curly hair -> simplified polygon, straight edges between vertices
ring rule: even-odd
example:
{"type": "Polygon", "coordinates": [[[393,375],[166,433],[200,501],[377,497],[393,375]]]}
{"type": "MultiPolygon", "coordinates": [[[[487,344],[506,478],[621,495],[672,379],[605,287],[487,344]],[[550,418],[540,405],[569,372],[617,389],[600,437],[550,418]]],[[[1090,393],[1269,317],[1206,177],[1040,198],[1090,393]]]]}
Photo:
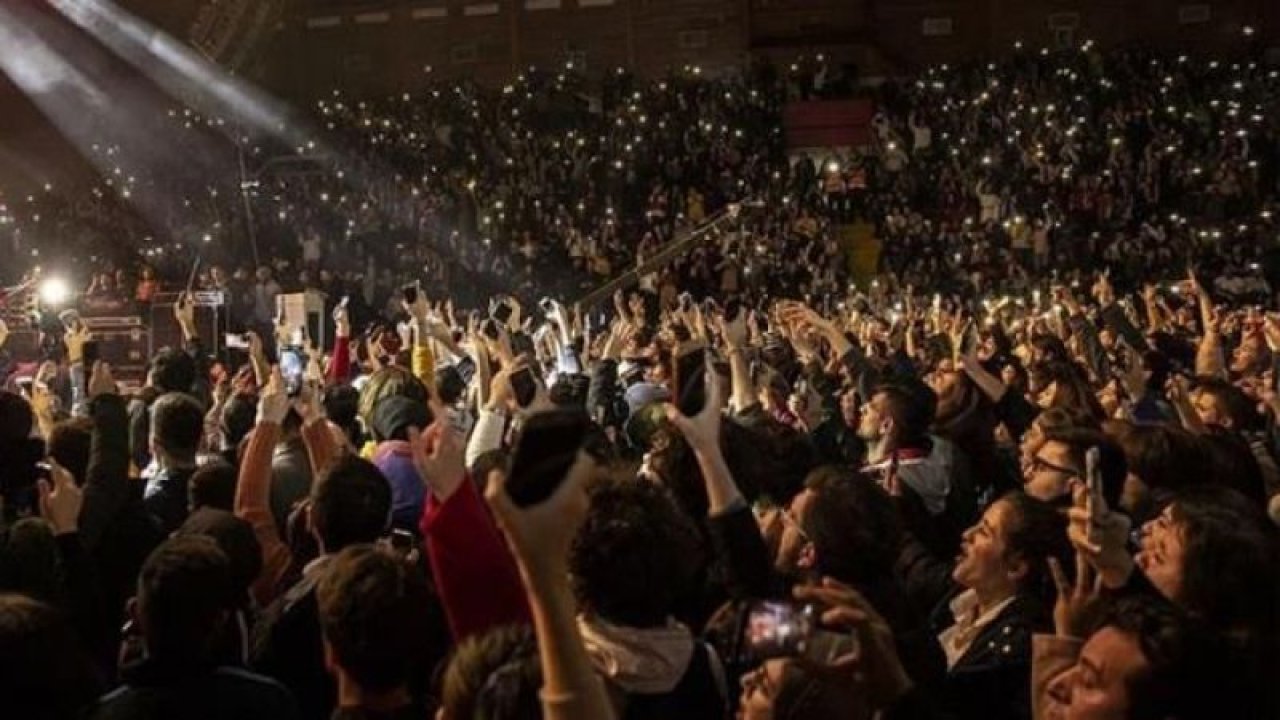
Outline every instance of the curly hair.
{"type": "Polygon", "coordinates": [[[681,512],[671,497],[663,488],[644,481],[606,479],[590,489],[591,509],[571,548],[570,565],[576,597],[584,608],[610,622],[641,628],[663,625],[680,599],[688,595],[693,576],[700,564],[698,534],[693,521],[681,512]]]}

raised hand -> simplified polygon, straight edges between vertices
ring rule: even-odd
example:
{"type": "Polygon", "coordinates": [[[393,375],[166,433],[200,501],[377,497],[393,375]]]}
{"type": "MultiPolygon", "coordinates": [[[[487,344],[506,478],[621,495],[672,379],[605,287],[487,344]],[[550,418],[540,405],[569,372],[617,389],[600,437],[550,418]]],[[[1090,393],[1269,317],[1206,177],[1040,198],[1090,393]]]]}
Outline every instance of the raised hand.
{"type": "Polygon", "coordinates": [[[39,504],[42,517],[52,526],[55,535],[74,533],[78,531],[78,520],[83,504],[83,492],[76,484],[71,472],[57,463],[51,456],[46,461],[49,467],[50,479],[39,479],[39,504]]]}
{"type": "Polygon", "coordinates": [[[1049,567],[1057,590],[1057,597],[1054,610],[1055,631],[1061,637],[1083,637],[1086,631],[1083,622],[1087,611],[1099,598],[1102,588],[1102,576],[1095,571],[1091,563],[1081,552],[1077,550],[1076,559],[1076,576],[1074,584],[1070,583],[1058,559],[1053,557],[1048,558],[1049,567]]]}
{"type": "Polygon", "coordinates": [[[567,572],[569,548],[590,507],[585,485],[596,471],[595,463],[584,453],[580,453],[557,490],[544,502],[524,508],[517,507],[505,490],[506,476],[498,470],[490,474],[485,497],[493,510],[499,526],[507,537],[517,557],[519,566],[526,583],[536,590],[552,583],[563,582],[567,572]]]}
{"type": "Polygon", "coordinates": [[[1135,563],[1125,547],[1132,524],[1126,515],[1109,511],[1103,498],[1097,497],[1081,484],[1073,488],[1073,504],[1068,513],[1068,538],[1077,551],[1098,573],[1105,587],[1118,588],[1124,585],[1133,569],[1135,563]]]}
{"type": "Polygon", "coordinates": [[[897,652],[894,635],[888,623],[862,595],[852,588],[830,578],[823,578],[821,585],[802,585],[793,589],[796,599],[814,603],[823,608],[820,618],[824,625],[854,632],[858,640],[856,650],[852,653],[835,659],[830,665],[830,669],[847,675],[850,681],[861,680],[874,709],[885,709],[910,689],[912,682],[903,667],[897,652]]]}
{"type": "Polygon", "coordinates": [[[667,418],[679,429],[694,452],[719,452],[722,421],[722,408],[724,400],[724,390],[720,379],[717,374],[708,369],[706,383],[706,401],[700,413],[693,417],[684,416],[674,404],[668,405],[666,409],[667,418]]]}
{"type": "Polygon", "coordinates": [[[449,423],[446,416],[437,416],[437,420],[423,433],[416,428],[410,428],[408,434],[414,465],[424,483],[440,501],[447,500],[467,478],[465,464],[465,441],[449,423]]]}
{"type": "Polygon", "coordinates": [[[109,364],[100,360],[95,362],[90,375],[87,389],[90,398],[95,398],[101,395],[118,394],[118,389],[113,377],[109,364]]]}
{"type": "Polygon", "coordinates": [[[292,402],[285,389],[285,384],[280,370],[278,366],[272,368],[268,381],[261,391],[258,404],[257,423],[264,423],[281,424],[292,406],[292,402]]]}

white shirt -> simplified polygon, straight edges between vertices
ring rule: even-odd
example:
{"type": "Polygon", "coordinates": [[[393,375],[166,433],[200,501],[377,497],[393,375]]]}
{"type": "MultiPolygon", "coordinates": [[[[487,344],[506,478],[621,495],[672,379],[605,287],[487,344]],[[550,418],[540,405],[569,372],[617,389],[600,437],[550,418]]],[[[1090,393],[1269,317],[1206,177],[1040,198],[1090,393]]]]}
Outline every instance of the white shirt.
{"type": "Polygon", "coordinates": [[[979,616],[978,596],[974,590],[966,590],[952,600],[949,605],[956,622],[937,636],[946,656],[948,670],[952,670],[968,650],[974,640],[980,633],[983,628],[993,622],[1006,607],[1013,602],[1016,596],[1011,596],[979,616]]]}

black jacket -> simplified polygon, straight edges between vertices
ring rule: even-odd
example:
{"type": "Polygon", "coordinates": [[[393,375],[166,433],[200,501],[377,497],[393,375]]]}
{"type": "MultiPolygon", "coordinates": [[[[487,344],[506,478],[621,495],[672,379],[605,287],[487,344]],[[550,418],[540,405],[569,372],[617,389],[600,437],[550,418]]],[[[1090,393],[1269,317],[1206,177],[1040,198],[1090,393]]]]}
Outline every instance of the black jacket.
{"type": "Polygon", "coordinates": [[[319,578],[323,575],[319,568],[311,568],[299,581],[272,604],[264,613],[255,630],[252,643],[250,664],[253,670],[276,680],[292,691],[298,702],[299,716],[302,720],[327,720],[333,711],[336,700],[336,686],[325,667],[316,593],[319,578]]]}
{"type": "MultiPolygon", "coordinates": [[[[994,620],[981,629],[954,667],[947,669],[942,645],[935,640],[931,646],[934,653],[931,678],[915,678],[927,687],[936,688],[934,696],[946,715],[961,720],[1031,720],[1030,684],[1032,634],[1052,630],[1051,620],[1040,604],[1027,596],[1018,596],[998,614],[994,620]]],[[[935,637],[954,623],[948,599],[937,607],[930,621],[929,632],[935,637]]]]}
{"type": "Polygon", "coordinates": [[[270,679],[235,668],[145,659],[123,671],[124,685],[100,699],[88,716],[92,720],[170,720],[177,717],[186,720],[293,720],[298,717],[294,700],[285,688],[270,679]]]}

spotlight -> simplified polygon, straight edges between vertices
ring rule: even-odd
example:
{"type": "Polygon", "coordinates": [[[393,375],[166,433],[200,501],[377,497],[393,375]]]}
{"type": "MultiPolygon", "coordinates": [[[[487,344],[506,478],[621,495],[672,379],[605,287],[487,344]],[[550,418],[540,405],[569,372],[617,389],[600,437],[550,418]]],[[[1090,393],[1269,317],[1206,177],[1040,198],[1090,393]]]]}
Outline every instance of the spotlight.
{"type": "Polygon", "coordinates": [[[59,277],[51,277],[42,281],[38,290],[40,299],[46,306],[57,306],[67,303],[71,298],[71,288],[65,280],[59,277]]]}

